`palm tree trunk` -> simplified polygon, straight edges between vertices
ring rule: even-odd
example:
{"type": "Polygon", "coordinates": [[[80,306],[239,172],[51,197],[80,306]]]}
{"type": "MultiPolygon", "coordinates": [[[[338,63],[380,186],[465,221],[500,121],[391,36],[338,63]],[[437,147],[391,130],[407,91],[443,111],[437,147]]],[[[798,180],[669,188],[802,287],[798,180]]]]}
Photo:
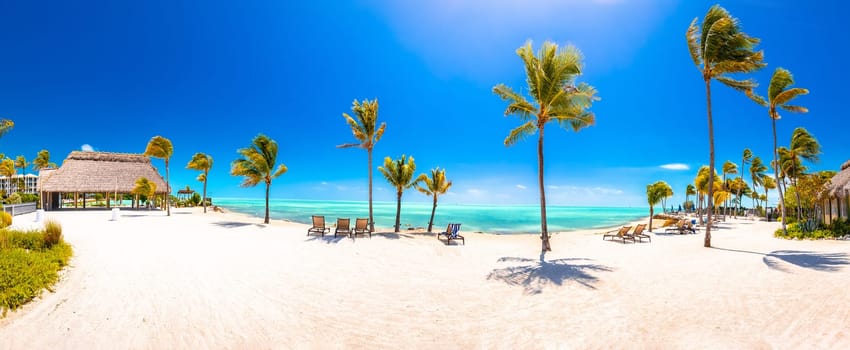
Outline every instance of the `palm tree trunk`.
{"type": "Polygon", "coordinates": [[[543,170],[544,170],[543,150],[544,130],[544,124],[538,124],[539,133],[538,146],[538,176],[540,196],[541,222],[541,228],[542,233],[541,235],[542,243],[541,258],[547,251],[551,251],[547,224],[546,207],[543,170]]]}
{"type": "Polygon", "coordinates": [[[368,156],[368,166],[369,170],[368,173],[369,181],[368,185],[369,197],[369,217],[370,233],[375,231],[374,230],[373,205],[372,200],[373,202],[372,194],[373,188],[372,179],[373,175],[372,162],[372,149],[371,147],[367,150],[368,156]]]}
{"type": "Polygon", "coordinates": [[[165,157],[166,175],[166,190],[167,192],[165,196],[165,205],[167,209],[167,216],[170,216],[170,207],[169,202],[170,198],[170,194],[169,169],[169,159],[165,157]]]}
{"type": "Polygon", "coordinates": [[[704,241],[704,247],[711,247],[711,234],[712,218],[713,196],[713,188],[715,169],[715,157],[713,133],[713,125],[711,103],[710,77],[705,77],[707,104],[707,115],[709,139],[709,151],[710,155],[709,168],[709,173],[707,207],[707,220],[706,231],[704,241]]]}
{"type": "Polygon", "coordinates": [[[775,120],[771,115],[772,124],[774,147],[773,151],[774,155],[774,160],[773,164],[774,168],[775,178],[777,184],[777,188],[779,192],[779,202],[781,209],[782,224],[783,233],[787,236],[786,220],[784,196],[781,184],[779,180],[779,167],[781,166],[778,162],[778,152],[776,130],[775,124],[775,120]]]}
{"type": "Polygon", "coordinates": [[[397,211],[395,221],[395,228],[394,232],[400,232],[400,213],[401,205],[402,191],[398,191],[397,194],[397,211]]]}
{"type": "MultiPolygon", "coordinates": [[[[794,188],[795,188],[795,195],[797,202],[797,223],[801,222],[802,216],[802,205],[800,196],[799,192],[799,188],[797,184],[797,177],[795,176],[792,180],[794,188]]],[[[796,168],[795,171],[796,173],[796,168]]]]}
{"type": "Polygon", "coordinates": [[[437,194],[435,193],[433,197],[433,204],[432,211],[430,219],[428,226],[428,231],[429,233],[432,232],[433,221],[435,216],[435,212],[437,204],[437,194]]]}
{"type": "Polygon", "coordinates": [[[270,186],[271,182],[270,181],[266,181],[265,202],[265,213],[264,222],[265,224],[269,224],[270,220],[269,219],[269,198],[270,186]]]}
{"type": "Polygon", "coordinates": [[[649,232],[652,232],[652,225],[654,213],[654,209],[652,204],[650,204],[650,210],[649,227],[649,232]]]}
{"type": "Polygon", "coordinates": [[[204,213],[208,212],[207,211],[206,199],[207,185],[207,177],[208,172],[206,171],[205,171],[203,187],[203,193],[202,204],[204,213]]]}

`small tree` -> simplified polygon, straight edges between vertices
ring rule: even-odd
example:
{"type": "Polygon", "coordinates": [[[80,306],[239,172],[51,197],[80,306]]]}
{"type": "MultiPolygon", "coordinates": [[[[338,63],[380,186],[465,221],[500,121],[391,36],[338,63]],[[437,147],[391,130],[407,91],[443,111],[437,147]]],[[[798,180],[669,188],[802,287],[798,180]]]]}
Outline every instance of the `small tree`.
{"type": "Polygon", "coordinates": [[[412,187],[418,182],[424,180],[424,174],[414,180],[414,176],[416,168],[413,156],[407,157],[403,155],[398,160],[394,161],[389,157],[385,157],[384,162],[384,166],[378,168],[390,184],[396,189],[397,199],[397,209],[394,232],[400,232],[400,219],[401,201],[404,190],[412,187]]]}
{"type": "Polygon", "coordinates": [[[131,193],[140,197],[143,197],[149,201],[154,198],[156,191],[157,187],[155,183],[144,177],[140,177],[140,178],[136,180],[134,188],[131,191],[131,193]]]}
{"type": "Polygon", "coordinates": [[[433,197],[433,204],[431,216],[428,225],[427,231],[431,233],[434,220],[438,196],[446,193],[452,185],[452,181],[446,179],[445,174],[445,169],[436,168],[431,170],[431,175],[429,178],[424,174],[420,175],[421,183],[425,184],[421,187],[419,183],[415,183],[414,186],[418,191],[426,195],[433,197]]]}
{"type": "Polygon", "coordinates": [[[647,190],[646,190],[650,213],[649,226],[649,231],[652,232],[653,226],[654,206],[660,203],[662,199],[666,196],[669,186],[665,181],[659,181],[648,186],[647,184],[647,190]]]}
{"type": "Polygon", "coordinates": [[[167,211],[167,215],[170,216],[169,196],[171,195],[169,177],[169,161],[173,153],[173,146],[170,140],[161,136],[154,136],[149,142],[144,153],[146,156],[163,159],[165,163],[166,175],[166,189],[165,204],[167,211]]]}
{"type": "Polygon", "coordinates": [[[275,168],[278,149],[278,145],[275,141],[264,135],[260,134],[253,139],[251,146],[237,150],[242,157],[233,161],[231,165],[231,175],[236,176],[244,176],[241,187],[252,187],[262,182],[266,183],[265,198],[265,212],[264,223],[268,224],[270,222],[269,213],[269,193],[272,180],[287,172],[287,168],[283,163],[275,168]]]}
{"type": "Polygon", "coordinates": [[[213,160],[212,157],[203,153],[196,153],[187,165],[188,169],[198,170],[202,172],[197,179],[203,183],[203,196],[202,200],[203,204],[203,210],[205,214],[207,211],[206,205],[207,191],[207,186],[208,174],[213,164],[213,160]]]}

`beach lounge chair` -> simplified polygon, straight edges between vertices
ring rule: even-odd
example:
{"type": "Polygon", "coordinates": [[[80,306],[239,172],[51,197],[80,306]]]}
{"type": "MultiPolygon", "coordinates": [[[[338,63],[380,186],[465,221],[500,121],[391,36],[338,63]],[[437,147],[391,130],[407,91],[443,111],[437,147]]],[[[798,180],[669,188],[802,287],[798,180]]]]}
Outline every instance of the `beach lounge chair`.
{"type": "Polygon", "coordinates": [[[697,233],[697,229],[693,224],[691,221],[687,220],[686,221],[682,228],[682,232],[680,233],[691,233],[695,234],[697,233]]]}
{"type": "Polygon", "coordinates": [[[337,224],[335,230],[334,237],[337,237],[339,235],[344,235],[351,236],[350,222],[350,218],[341,219],[343,218],[338,218],[337,220],[337,224]]]}
{"type": "Polygon", "coordinates": [[[679,220],[676,224],[675,226],[671,226],[666,228],[664,232],[666,233],[673,232],[678,233],[683,235],[684,231],[685,220],[679,220]]]}
{"type": "Polygon", "coordinates": [[[642,239],[646,238],[647,239],[651,242],[651,237],[650,235],[641,233],[645,230],[646,224],[640,224],[635,227],[635,228],[632,234],[633,238],[638,240],[642,242],[642,239]]]}
{"type": "Polygon", "coordinates": [[[364,235],[368,234],[371,239],[371,232],[368,227],[368,219],[366,218],[357,218],[355,224],[354,230],[353,231],[352,236],[356,237],[356,235],[360,234],[364,235]]]}
{"type": "Polygon", "coordinates": [[[626,240],[632,240],[632,242],[635,242],[635,237],[628,233],[633,226],[624,226],[618,230],[610,231],[603,235],[603,239],[604,241],[607,237],[611,237],[611,242],[616,238],[621,239],[624,244],[626,240]]]}
{"type": "Polygon", "coordinates": [[[324,234],[329,232],[330,229],[325,225],[325,220],[323,216],[312,215],[312,227],[308,229],[307,235],[309,236],[312,233],[321,234],[322,237],[324,234]]]}
{"type": "Polygon", "coordinates": [[[445,232],[441,232],[437,234],[438,241],[441,236],[446,236],[446,245],[450,244],[451,240],[461,240],[465,246],[465,238],[461,235],[458,234],[459,230],[460,230],[461,224],[449,224],[445,232]]]}

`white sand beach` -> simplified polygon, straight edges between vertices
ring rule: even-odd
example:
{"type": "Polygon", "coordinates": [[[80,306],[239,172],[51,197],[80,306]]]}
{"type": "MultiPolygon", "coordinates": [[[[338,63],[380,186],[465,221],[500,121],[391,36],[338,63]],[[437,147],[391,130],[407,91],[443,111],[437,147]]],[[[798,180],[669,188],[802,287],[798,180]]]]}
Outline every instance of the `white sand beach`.
{"type": "MultiPolygon", "coordinates": [[[[52,292],[0,320],[0,349],[185,349],[216,348],[239,349],[433,348],[460,349],[660,348],[683,349],[850,348],[850,241],[787,241],[771,237],[777,223],[730,220],[714,232],[713,249],[702,248],[703,235],[652,234],[652,243],[624,244],[602,240],[598,232],[583,231],[554,235],[552,252],[539,262],[539,238],[533,235],[501,236],[463,232],[467,245],[447,246],[429,234],[390,233],[355,239],[305,236],[307,226],[279,221],[269,225],[256,224],[262,220],[229,213],[200,213],[198,209],[174,209],[171,218],[159,211],[125,211],[119,221],[109,221],[109,211],[48,212],[62,223],[66,240],[74,246],[75,256],[52,292]]],[[[35,217],[31,214],[14,218],[17,225],[28,225],[35,217]]]]}

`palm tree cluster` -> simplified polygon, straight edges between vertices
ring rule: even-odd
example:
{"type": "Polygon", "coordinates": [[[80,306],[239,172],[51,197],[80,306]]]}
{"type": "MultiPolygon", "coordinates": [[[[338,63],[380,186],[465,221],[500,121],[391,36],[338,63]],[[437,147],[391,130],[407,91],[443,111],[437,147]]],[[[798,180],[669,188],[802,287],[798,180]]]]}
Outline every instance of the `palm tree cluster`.
{"type": "Polygon", "coordinates": [[[649,228],[650,233],[653,226],[654,206],[662,202],[662,208],[666,207],[664,203],[665,199],[671,197],[673,194],[672,188],[665,181],[659,181],[647,186],[646,192],[650,211],[649,228]]]}

